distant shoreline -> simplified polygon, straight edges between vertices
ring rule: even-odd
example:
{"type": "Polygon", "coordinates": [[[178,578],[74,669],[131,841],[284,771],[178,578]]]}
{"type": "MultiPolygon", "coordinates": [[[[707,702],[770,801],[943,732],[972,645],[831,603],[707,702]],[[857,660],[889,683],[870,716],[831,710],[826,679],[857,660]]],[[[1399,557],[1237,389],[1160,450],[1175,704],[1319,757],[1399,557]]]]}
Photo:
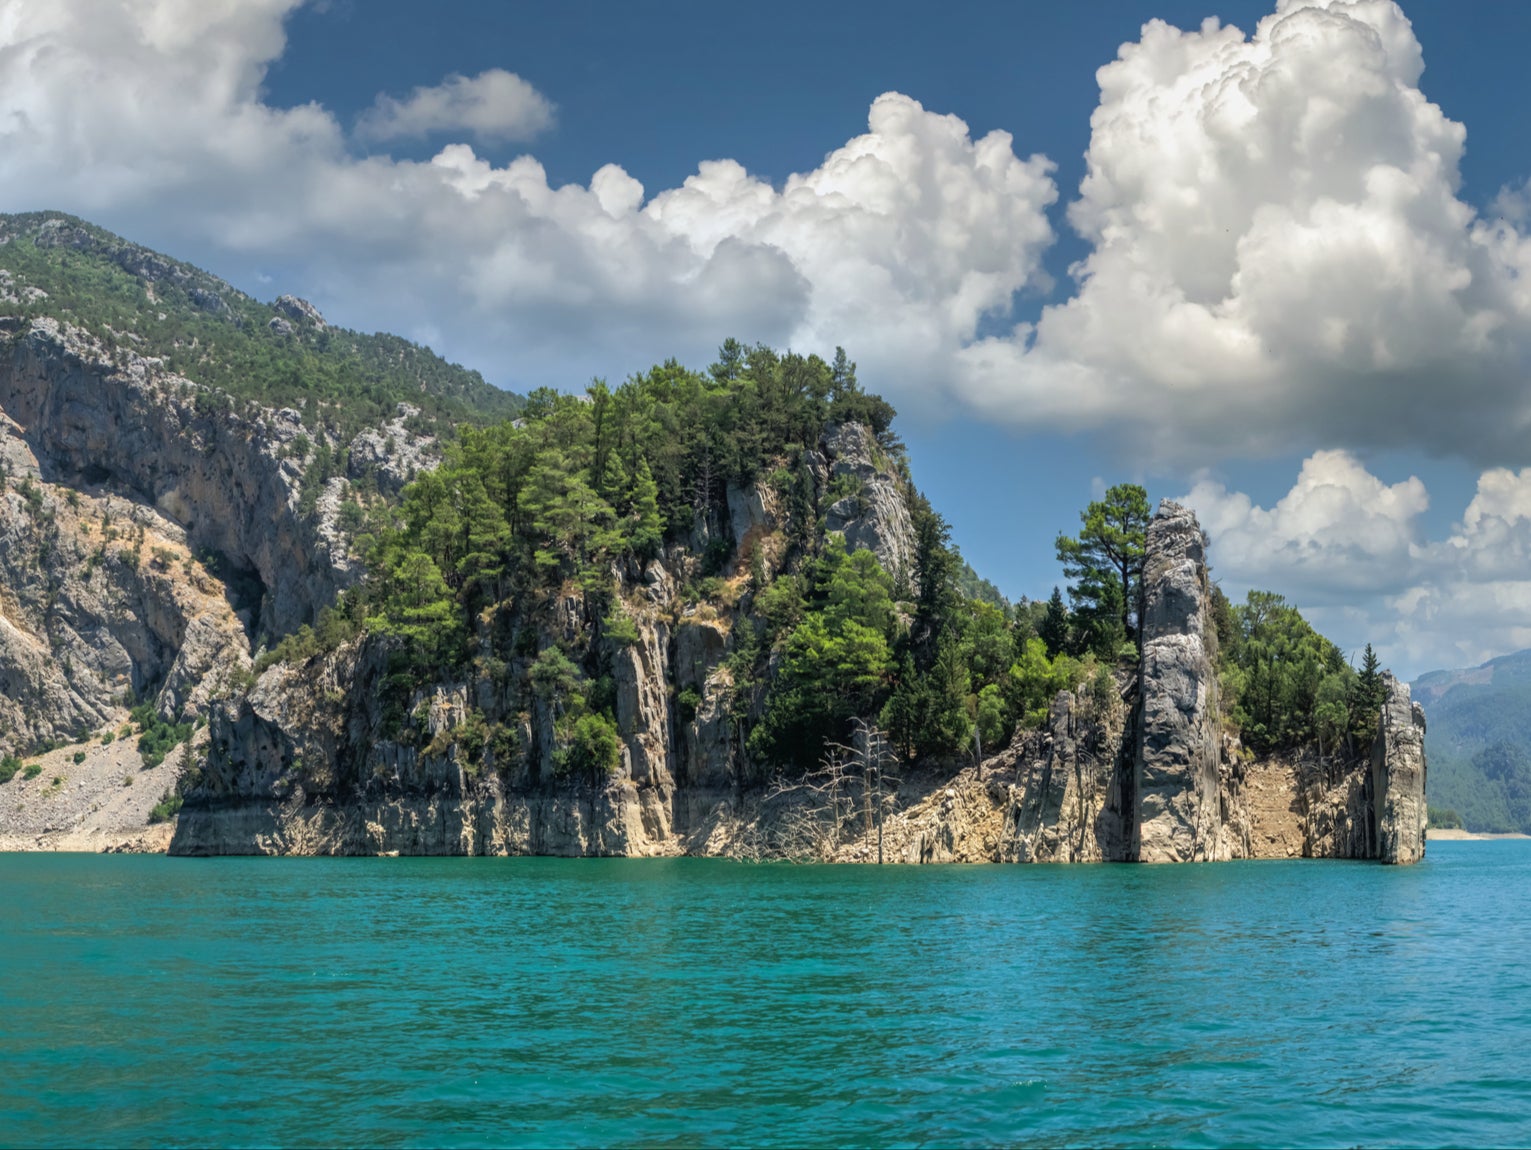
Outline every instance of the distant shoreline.
{"type": "Polygon", "coordinates": [[[1477,833],[1455,828],[1428,828],[1427,833],[1427,841],[1487,841],[1529,839],[1531,835],[1516,832],[1504,833],[1477,833]]]}

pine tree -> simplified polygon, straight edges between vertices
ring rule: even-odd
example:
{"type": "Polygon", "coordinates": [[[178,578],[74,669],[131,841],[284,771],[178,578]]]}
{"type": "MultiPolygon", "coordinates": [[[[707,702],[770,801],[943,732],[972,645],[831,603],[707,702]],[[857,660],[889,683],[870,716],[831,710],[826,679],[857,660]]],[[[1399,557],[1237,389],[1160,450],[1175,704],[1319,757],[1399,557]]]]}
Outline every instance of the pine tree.
{"type": "MultiPolygon", "coordinates": [[[[1057,557],[1071,581],[1070,593],[1076,612],[1092,615],[1114,614],[1121,628],[1093,627],[1102,644],[1109,642],[1109,636],[1135,637],[1132,621],[1137,611],[1150,510],[1145,488],[1134,484],[1119,484],[1108,489],[1103,500],[1091,502],[1081,516],[1083,527],[1077,539],[1060,534],[1056,541],[1057,557]]],[[[1096,648],[1097,653],[1114,657],[1115,651],[1096,648]]]]}
{"type": "Polygon", "coordinates": [[[1060,588],[1055,586],[1048,601],[1046,612],[1038,629],[1038,637],[1045,643],[1047,656],[1052,659],[1068,648],[1070,639],[1070,627],[1068,614],[1060,588]]]}
{"type": "Polygon", "coordinates": [[[634,480],[633,493],[633,523],[629,533],[629,542],[635,554],[646,560],[659,554],[663,539],[663,523],[658,504],[658,487],[646,460],[641,460],[634,480]]]}
{"type": "Polygon", "coordinates": [[[1352,731],[1359,746],[1367,747],[1375,736],[1381,709],[1385,701],[1386,689],[1380,666],[1380,660],[1369,642],[1364,649],[1361,668],[1355,677],[1350,709],[1353,722],[1352,731]]]}

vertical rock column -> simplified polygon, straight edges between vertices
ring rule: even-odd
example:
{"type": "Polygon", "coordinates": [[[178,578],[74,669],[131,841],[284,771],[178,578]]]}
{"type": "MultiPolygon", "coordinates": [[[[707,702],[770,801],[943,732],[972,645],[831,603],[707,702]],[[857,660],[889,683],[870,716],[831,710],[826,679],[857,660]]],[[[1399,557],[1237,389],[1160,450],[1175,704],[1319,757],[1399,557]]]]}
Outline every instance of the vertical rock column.
{"type": "Polygon", "coordinates": [[[1141,690],[1133,767],[1135,823],[1129,834],[1130,856],[1145,863],[1226,860],[1232,855],[1221,821],[1218,775],[1220,741],[1216,668],[1216,633],[1210,617],[1210,595],[1203,534],[1191,510],[1164,500],[1148,527],[1143,587],[1141,690]]]}
{"type": "Polygon", "coordinates": [[[1387,694],[1380,714],[1378,734],[1372,749],[1371,773],[1375,833],[1372,855],[1387,864],[1413,864],[1424,856],[1427,810],[1425,793],[1426,765],[1424,749],[1425,717],[1419,705],[1411,701],[1408,685],[1397,681],[1390,673],[1383,676],[1387,694]]]}

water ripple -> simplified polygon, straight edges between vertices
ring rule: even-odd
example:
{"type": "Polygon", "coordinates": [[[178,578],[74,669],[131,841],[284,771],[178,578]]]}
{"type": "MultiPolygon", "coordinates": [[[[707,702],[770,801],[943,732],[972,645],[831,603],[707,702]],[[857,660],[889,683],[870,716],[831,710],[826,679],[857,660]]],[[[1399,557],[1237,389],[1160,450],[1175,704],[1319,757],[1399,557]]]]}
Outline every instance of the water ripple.
{"type": "Polygon", "coordinates": [[[1517,1145],[1531,1142],[1531,972],[1521,963],[1531,941],[1531,843],[1442,843],[1416,868],[1289,862],[1177,868],[796,868],[685,860],[176,860],[114,856],[0,856],[0,921],[6,924],[0,1005],[0,1141],[26,1145],[804,1145],[1517,1145]]]}

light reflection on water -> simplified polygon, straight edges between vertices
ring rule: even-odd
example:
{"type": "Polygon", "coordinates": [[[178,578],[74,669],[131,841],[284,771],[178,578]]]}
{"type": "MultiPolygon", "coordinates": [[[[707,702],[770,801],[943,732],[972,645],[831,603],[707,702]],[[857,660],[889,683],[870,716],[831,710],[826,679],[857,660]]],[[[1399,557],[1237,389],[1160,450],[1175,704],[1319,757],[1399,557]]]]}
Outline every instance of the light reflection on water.
{"type": "Polygon", "coordinates": [[[1531,988],[1520,960],[1531,940],[1531,843],[1435,843],[1422,866],[1259,862],[1187,867],[789,867],[688,860],[176,860],[122,856],[0,856],[0,1142],[19,1144],[756,1144],[1507,1145],[1531,1143],[1531,988]]]}

